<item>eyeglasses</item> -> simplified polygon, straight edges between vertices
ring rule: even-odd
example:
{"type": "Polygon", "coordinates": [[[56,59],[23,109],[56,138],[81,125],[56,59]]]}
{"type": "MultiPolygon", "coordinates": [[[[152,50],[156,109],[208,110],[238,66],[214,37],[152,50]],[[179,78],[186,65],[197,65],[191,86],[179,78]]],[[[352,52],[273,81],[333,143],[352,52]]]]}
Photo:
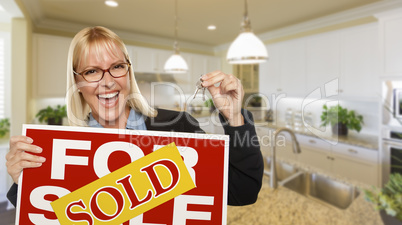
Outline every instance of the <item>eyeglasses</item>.
{"type": "Polygon", "coordinates": [[[88,82],[98,82],[103,79],[105,73],[108,72],[112,77],[116,78],[125,76],[129,70],[129,69],[131,65],[130,63],[118,63],[113,65],[109,68],[110,69],[105,70],[98,68],[92,68],[85,70],[82,72],[78,73],[74,71],[72,72],[76,75],[80,75],[88,82]]]}

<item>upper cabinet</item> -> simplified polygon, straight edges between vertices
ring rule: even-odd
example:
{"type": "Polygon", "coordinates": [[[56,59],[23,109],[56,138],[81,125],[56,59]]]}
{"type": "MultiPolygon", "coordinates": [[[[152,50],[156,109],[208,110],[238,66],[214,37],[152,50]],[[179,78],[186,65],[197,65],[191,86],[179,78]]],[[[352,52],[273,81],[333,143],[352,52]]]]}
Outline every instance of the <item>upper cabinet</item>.
{"type": "Polygon", "coordinates": [[[291,97],[309,97],[310,94],[319,93],[324,94],[323,98],[336,96],[340,99],[357,99],[370,101],[375,100],[379,95],[379,73],[380,62],[378,42],[378,24],[374,23],[354,27],[305,37],[271,44],[267,45],[269,56],[268,62],[260,65],[260,91],[269,97],[272,94],[277,94],[281,93],[291,97]],[[359,88],[355,87],[359,84],[359,88]]]}
{"type": "Polygon", "coordinates": [[[339,43],[339,34],[336,32],[325,33],[316,35],[306,38],[306,78],[307,94],[311,93],[317,89],[321,89],[326,84],[339,77],[340,76],[339,55],[340,48],[339,43]]]}
{"type": "Polygon", "coordinates": [[[305,42],[301,39],[287,41],[273,44],[267,46],[269,57],[268,61],[265,63],[259,64],[260,69],[259,80],[260,91],[264,93],[268,92],[269,95],[274,94],[279,94],[283,93],[289,96],[300,96],[304,95],[306,87],[305,60],[305,42]]]}
{"type": "Polygon", "coordinates": [[[58,37],[47,35],[33,35],[33,51],[32,55],[33,63],[33,83],[34,81],[33,89],[34,95],[38,97],[65,97],[66,91],[66,87],[67,59],[69,46],[72,38],[58,37]]]}
{"type": "MultiPolygon", "coordinates": [[[[33,93],[35,97],[43,98],[54,97],[65,97],[66,91],[66,75],[68,51],[72,38],[48,35],[34,34],[33,39],[33,51],[32,56],[34,85],[33,86],[33,93]]],[[[174,74],[177,87],[181,89],[183,94],[193,94],[196,83],[201,75],[210,72],[221,69],[221,65],[220,58],[215,56],[187,53],[181,53],[188,65],[189,71],[184,74],[174,74]]],[[[162,50],[158,49],[126,45],[127,49],[134,71],[138,73],[151,73],[164,75],[164,65],[167,60],[174,52],[170,50],[162,50]]]]}
{"type": "Polygon", "coordinates": [[[402,10],[400,9],[395,10],[379,14],[377,17],[379,20],[379,31],[381,58],[381,71],[382,76],[396,76],[401,77],[402,75],[402,25],[402,10]]]}
{"type": "Polygon", "coordinates": [[[126,46],[131,50],[128,50],[134,67],[134,72],[155,73],[164,73],[164,65],[167,60],[173,53],[172,51],[162,50],[155,49],[142,47],[132,46],[126,46]]]}
{"type": "Polygon", "coordinates": [[[371,25],[361,26],[356,28],[343,30],[340,34],[340,61],[339,95],[346,97],[370,98],[373,99],[381,96],[380,91],[380,82],[379,78],[380,70],[380,51],[378,45],[378,24],[369,24],[371,25]],[[355,88],[357,84],[359,88],[355,88]]]}

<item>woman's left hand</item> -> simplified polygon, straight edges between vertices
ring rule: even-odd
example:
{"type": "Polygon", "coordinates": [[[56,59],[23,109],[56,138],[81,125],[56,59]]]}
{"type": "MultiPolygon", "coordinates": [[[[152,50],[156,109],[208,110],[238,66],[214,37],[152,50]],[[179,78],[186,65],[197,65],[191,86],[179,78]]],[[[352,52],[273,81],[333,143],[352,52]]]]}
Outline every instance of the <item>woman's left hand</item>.
{"type": "Polygon", "coordinates": [[[202,86],[207,88],[211,95],[215,106],[220,112],[228,121],[231,126],[240,126],[244,124],[244,119],[241,113],[241,108],[244,95],[244,91],[240,80],[233,75],[224,73],[220,71],[214,71],[206,74],[201,77],[202,82],[202,86]],[[220,83],[216,88],[215,84],[220,83]]]}

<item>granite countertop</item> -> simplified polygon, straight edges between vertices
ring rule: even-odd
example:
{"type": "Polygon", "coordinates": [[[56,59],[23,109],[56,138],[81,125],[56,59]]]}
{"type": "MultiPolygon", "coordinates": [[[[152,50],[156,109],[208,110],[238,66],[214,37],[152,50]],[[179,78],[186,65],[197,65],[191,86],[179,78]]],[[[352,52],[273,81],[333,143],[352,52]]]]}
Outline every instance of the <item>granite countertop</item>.
{"type": "MultiPolygon", "coordinates": [[[[318,136],[310,131],[304,129],[298,130],[292,129],[295,133],[328,140],[328,141],[335,142],[343,143],[357,146],[375,150],[378,150],[379,144],[378,136],[372,135],[353,132],[349,132],[348,136],[343,136],[333,135],[330,129],[324,132],[320,132],[320,135],[318,136]]],[[[255,127],[264,127],[272,129],[276,129],[287,126],[283,123],[275,123],[277,122],[272,123],[263,121],[255,121],[255,127]]]]}
{"type": "Polygon", "coordinates": [[[361,225],[382,225],[383,223],[377,211],[373,208],[371,204],[365,201],[362,193],[357,197],[347,209],[343,210],[314,201],[288,189],[280,186],[275,190],[269,187],[269,180],[264,177],[263,185],[256,203],[252,205],[244,206],[228,206],[227,215],[227,225],[265,225],[269,224],[276,225],[361,225]]]}
{"type": "MultiPolygon", "coordinates": [[[[323,139],[336,143],[342,143],[362,147],[374,150],[379,150],[379,143],[378,136],[372,135],[353,132],[349,132],[348,136],[344,136],[332,135],[332,131],[328,130],[320,133],[320,135],[318,136],[310,131],[303,129],[296,130],[298,129],[292,129],[295,133],[323,139]]],[[[255,121],[254,123],[256,127],[264,127],[272,129],[277,129],[282,127],[286,127],[285,122],[273,122],[259,121],[255,121]]],[[[217,116],[217,111],[211,114],[208,110],[204,110],[199,113],[194,113],[190,114],[196,119],[203,118],[207,118],[213,116],[217,116]]]]}

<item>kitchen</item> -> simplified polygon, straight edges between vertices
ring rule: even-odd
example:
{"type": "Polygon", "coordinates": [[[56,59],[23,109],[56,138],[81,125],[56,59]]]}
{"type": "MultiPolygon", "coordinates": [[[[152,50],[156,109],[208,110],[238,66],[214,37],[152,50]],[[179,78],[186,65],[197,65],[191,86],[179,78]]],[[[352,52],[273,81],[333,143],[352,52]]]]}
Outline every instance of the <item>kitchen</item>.
{"type": "MultiPolygon", "coordinates": [[[[68,47],[74,33],[86,25],[104,25],[116,30],[124,39],[133,62],[138,82],[142,92],[150,103],[155,106],[188,111],[196,117],[205,131],[209,133],[223,133],[215,112],[211,114],[200,93],[193,99],[195,85],[200,75],[217,69],[237,75],[242,82],[245,90],[244,106],[252,112],[264,157],[271,157],[275,130],[282,127],[290,128],[295,133],[302,153],[293,154],[291,136],[278,136],[276,156],[278,165],[287,164],[313,173],[324,174],[332,179],[363,188],[380,187],[388,180],[389,173],[394,170],[389,165],[392,152],[398,153],[398,143],[392,134],[402,131],[399,121],[395,114],[394,91],[402,87],[400,80],[402,73],[402,46],[399,41],[402,37],[402,2],[397,0],[364,0],[331,2],[305,1],[298,3],[250,0],[247,4],[253,30],[263,42],[268,52],[269,58],[267,62],[255,65],[232,65],[226,62],[226,53],[230,44],[238,34],[244,8],[244,1],[205,2],[206,7],[199,3],[178,1],[178,38],[180,46],[180,53],[188,64],[189,70],[187,74],[165,74],[164,67],[166,60],[172,55],[174,38],[174,2],[157,2],[160,7],[144,6],[139,12],[157,8],[148,16],[159,17],[152,21],[142,13],[132,21],[141,21],[135,32],[128,30],[128,25],[111,23],[110,16],[102,21],[93,14],[85,15],[85,7],[95,6],[94,1],[82,2],[82,11],[77,12],[82,20],[75,20],[67,15],[76,9],[72,5],[78,1],[49,1],[8,0],[0,2],[15,18],[1,24],[1,31],[9,34],[9,44],[11,39],[9,76],[5,81],[6,110],[5,115],[11,119],[11,135],[21,134],[22,123],[38,123],[35,113],[49,105],[64,104],[65,88],[65,69],[68,47]],[[333,135],[330,126],[321,126],[321,116],[324,112],[323,105],[334,106],[338,104],[364,118],[360,132],[350,129],[347,135],[333,135]],[[216,31],[194,31],[190,27],[201,30],[199,24],[209,25],[220,11],[230,18],[231,25],[217,25],[216,31]],[[210,18],[205,22],[198,18],[192,8],[211,10],[210,18]],[[280,21],[276,24],[263,24],[263,21],[280,21]],[[290,17],[298,11],[307,13],[290,17]],[[254,101],[261,101],[253,107],[254,101]]],[[[276,189],[271,189],[269,165],[266,161],[267,175],[258,202],[252,206],[228,208],[228,224],[383,224],[379,215],[365,200],[362,188],[345,210],[308,198],[281,185],[276,189]]],[[[0,171],[0,202],[6,201],[5,194],[11,183],[3,166],[0,171]]],[[[123,8],[127,1],[118,1],[121,5],[115,8],[108,8],[99,0],[99,13],[113,15],[118,8],[123,8]]],[[[7,137],[1,140],[1,156],[7,154],[7,137]]]]}

